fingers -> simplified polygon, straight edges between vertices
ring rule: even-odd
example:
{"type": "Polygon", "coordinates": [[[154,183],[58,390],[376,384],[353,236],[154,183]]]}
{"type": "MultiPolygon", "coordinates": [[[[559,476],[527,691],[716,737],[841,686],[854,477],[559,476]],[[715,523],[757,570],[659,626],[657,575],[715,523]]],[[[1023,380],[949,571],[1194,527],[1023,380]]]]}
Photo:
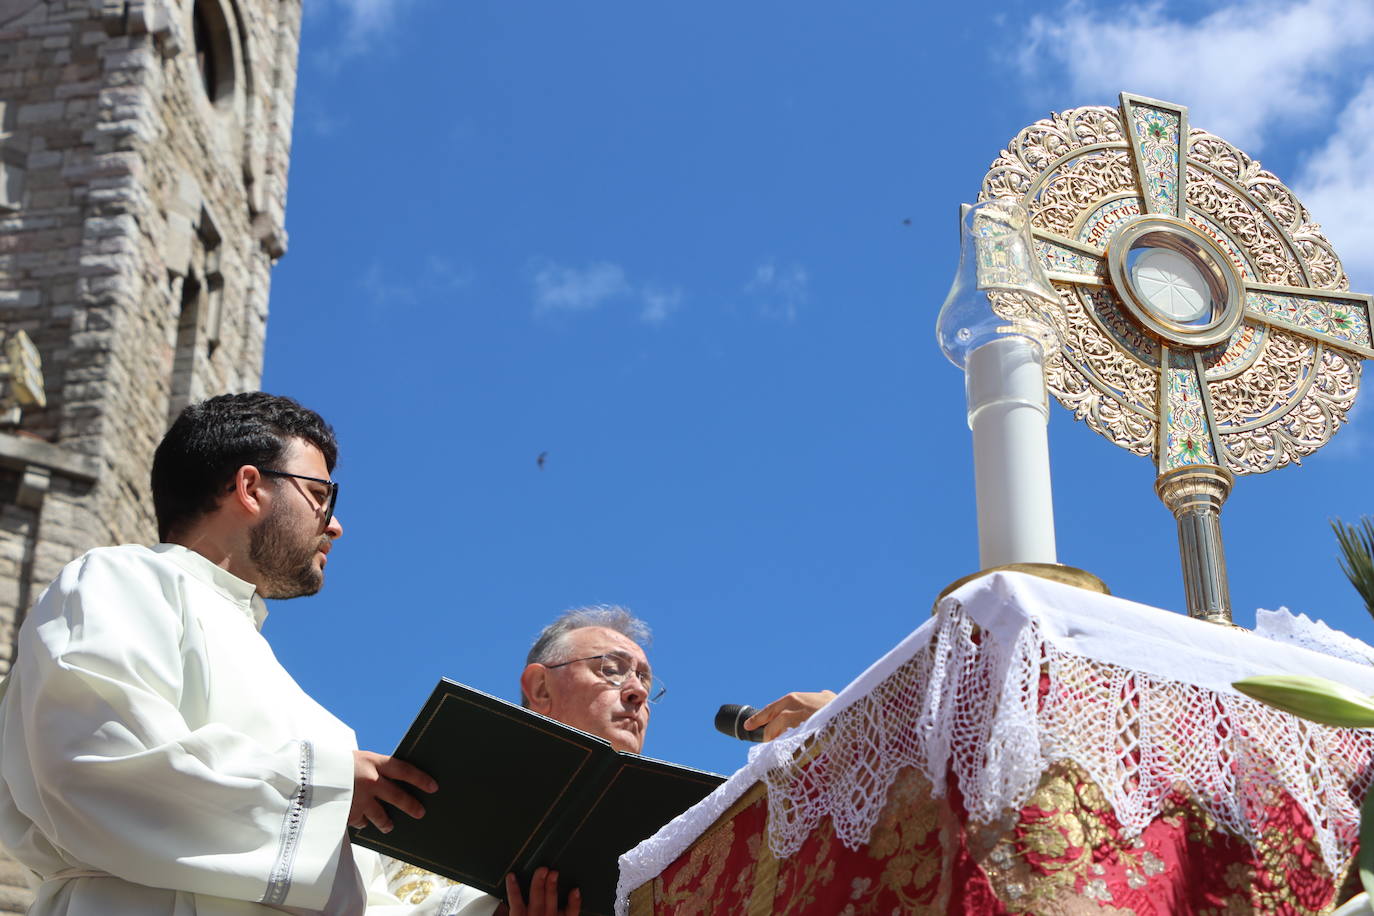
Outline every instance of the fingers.
{"type": "Polygon", "coordinates": [[[507,874],[505,879],[507,898],[507,904],[510,916],[528,916],[523,896],[520,891],[518,882],[514,874],[507,874]]]}
{"type": "Polygon", "coordinates": [[[787,695],[758,710],[741,724],[742,729],[751,730],[766,724],[784,707],[789,698],[787,695]]]}
{"type": "Polygon", "coordinates": [[[359,800],[355,798],[355,803],[354,807],[357,812],[355,816],[350,818],[350,826],[362,827],[369,822],[383,834],[390,833],[394,826],[391,819],[383,807],[374,799],[359,800]]]}
{"type": "Polygon", "coordinates": [[[375,811],[370,810],[373,803],[372,793],[368,789],[369,782],[376,778],[376,769],[374,759],[377,755],[367,751],[354,750],[354,784],[348,820],[348,826],[359,829],[370,822],[386,833],[390,829],[389,820],[385,818],[384,811],[379,824],[375,811]]]}
{"type": "Polygon", "coordinates": [[[366,779],[374,781],[383,778],[408,783],[425,792],[430,793],[437,791],[438,785],[434,779],[408,762],[392,757],[368,751],[355,750],[355,779],[366,779]]]}
{"type": "Polygon", "coordinates": [[[531,882],[529,916],[555,916],[558,912],[558,893],[557,872],[542,867],[537,869],[531,882]]]}
{"type": "Polygon", "coordinates": [[[355,762],[354,792],[348,822],[351,827],[361,827],[371,822],[380,832],[387,833],[393,829],[392,819],[381,803],[384,802],[414,818],[424,817],[425,807],[395,780],[400,780],[425,791],[435,791],[438,785],[433,779],[412,765],[394,758],[372,752],[359,750],[354,752],[355,762]]]}
{"type": "Polygon", "coordinates": [[[788,729],[800,724],[810,717],[810,712],[804,712],[796,710],[788,710],[779,714],[764,727],[764,741],[770,741],[776,738],[788,729]]]}
{"type": "Polygon", "coordinates": [[[425,808],[415,797],[392,781],[382,778],[372,788],[374,798],[387,803],[408,815],[417,819],[423,817],[425,813],[425,808]]]}
{"type": "Polygon", "coordinates": [[[800,724],[836,697],[836,693],[828,690],[814,692],[791,692],[776,700],[758,711],[743,723],[745,729],[764,728],[764,740],[772,740],[789,728],[800,724]]]}
{"type": "Polygon", "coordinates": [[[434,779],[408,762],[392,757],[384,757],[378,762],[377,769],[382,775],[389,779],[407,783],[427,793],[432,793],[438,790],[438,784],[434,779]]]}
{"type": "Polygon", "coordinates": [[[580,891],[574,888],[570,893],[566,910],[558,910],[558,872],[541,867],[535,871],[530,883],[530,898],[527,905],[522,895],[516,877],[508,873],[505,880],[510,916],[577,916],[580,912],[580,891]]]}
{"type": "Polygon", "coordinates": [[[534,873],[530,883],[529,900],[527,905],[521,894],[517,880],[513,874],[506,875],[506,887],[512,916],[557,916],[557,874],[541,866],[534,873]]]}

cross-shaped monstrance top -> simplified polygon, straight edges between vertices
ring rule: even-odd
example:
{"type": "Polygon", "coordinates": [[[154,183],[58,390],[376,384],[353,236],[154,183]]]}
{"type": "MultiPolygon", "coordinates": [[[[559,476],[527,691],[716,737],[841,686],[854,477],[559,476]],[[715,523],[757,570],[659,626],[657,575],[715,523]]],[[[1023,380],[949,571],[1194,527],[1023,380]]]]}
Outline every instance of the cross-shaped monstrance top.
{"type": "Polygon", "coordinates": [[[1021,130],[993,164],[984,181],[981,198],[1013,198],[1028,210],[1038,254],[1060,296],[1056,308],[1010,293],[996,303],[1004,313],[1035,309],[1058,329],[1061,347],[1046,362],[1047,385],[1061,403],[1118,445],[1156,459],[1161,481],[1192,469],[1211,468],[1230,485],[1230,474],[1263,473],[1307,456],[1330,440],[1353,404],[1358,388],[1359,360],[1374,357],[1370,296],[1351,293],[1339,260],[1311,216],[1287,187],[1242,151],[1203,130],[1189,129],[1186,107],[1123,92],[1118,109],[1085,106],[1054,115],[1021,130]]]}
{"type": "Polygon", "coordinates": [[[1310,454],[1328,441],[1350,408],[1358,388],[1358,359],[1374,357],[1369,296],[1351,293],[1340,262],[1304,207],[1276,177],[1229,143],[1188,125],[1186,107],[1123,93],[1119,110],[1087,106],[1055,115],[1020,131],[985,176],[982,198],[1012,197],[1029,209],[1039,256],[1060,293],[1062,309],[1048,316],[1059,329],[1063,346],[1046,371],[1056,397],[1113,442],[1142,454],[1154,454],[1161,472],[1192,464],[1218,464],[1237,474],[1265,472],[1310,454]]]}

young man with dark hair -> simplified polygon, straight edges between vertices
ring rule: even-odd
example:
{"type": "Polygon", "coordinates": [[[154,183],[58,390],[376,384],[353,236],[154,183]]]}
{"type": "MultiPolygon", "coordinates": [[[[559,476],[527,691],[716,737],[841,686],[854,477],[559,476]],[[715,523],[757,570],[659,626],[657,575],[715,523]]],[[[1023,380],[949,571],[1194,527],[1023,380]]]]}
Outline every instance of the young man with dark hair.
{"type": "MultiPolygon", "coordinates": [[[[413,817],[424,809],[410,790],[435,791],[434,780],[402,761],[356,749],[354,732],[309,698],[279,664],[259,631],[267,611],[262,599],[307,596],[321,589],[332,544],[344,530],[334,511],[339,486],[330,478],[338,454],[332,430],[318,415],[287,398],[253,393],[219,396],[183,410],[157,451],[151,476],[161,545],[97,548],[67,566],[26,617],[0,709],[0,842],[41,879],[30,914],[140,914],[363,913],[369,900],[345,828],[368,822],[391,829],[382,800],[413,817]]],[[[423,911],[449,916],[472,900],[454,892],[423,911]]]]}
{"type": "Polygon", "coordinates": [[[259,392],[214,397],[183,409],[155,451],[151,477],[151,488],[160,541],[169,542],[187,526],[216,509],[225,491],[224,486],[241,466],[275,467],[295,440],[318,449],[328,471],[333,472],[338,450],[333,430],[319,415],[291,399],[259,392]]]}

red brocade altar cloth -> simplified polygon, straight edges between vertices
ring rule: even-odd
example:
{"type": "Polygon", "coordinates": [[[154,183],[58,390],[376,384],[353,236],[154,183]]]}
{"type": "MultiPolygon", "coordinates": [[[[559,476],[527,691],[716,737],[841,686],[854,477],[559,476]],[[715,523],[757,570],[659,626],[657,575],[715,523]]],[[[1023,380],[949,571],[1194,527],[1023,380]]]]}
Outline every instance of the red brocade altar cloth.
{"type": "Polygon", "coordinates": [[[1359,663],[1368,647],[1331,632],[1332,646],[1287,624],[1267,638],[1017,574],[995,574],[965,586],[943,601],[936,616],[862,676],[802,729],[753,752],[750,763],[710,797],[622,858],[619,912],[637,916],[716,914],[1153,914],[1326,913],[1359,889],[1352,867],[1361,801],[1374,773],[1374,734],[1312,725],[1256,703],[1230,689],[1230,682],[1254,674],[1320,673],[1374,695],[1374,667],[1359,663]]]}

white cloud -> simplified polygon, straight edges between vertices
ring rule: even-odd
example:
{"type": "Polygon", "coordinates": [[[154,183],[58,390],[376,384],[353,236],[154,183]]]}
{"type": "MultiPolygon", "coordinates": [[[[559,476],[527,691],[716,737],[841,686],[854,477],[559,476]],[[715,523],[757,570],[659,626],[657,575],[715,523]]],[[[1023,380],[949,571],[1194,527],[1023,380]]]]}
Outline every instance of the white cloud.
{"type": "Polygon", "coordinates": [[[790,322],[796,319],[799,308],[809,300],[809,277],[807,272],[800,264],[793,262],[780,265],[772,258],[756,267],[753,278],[746,284],[745,290],[756,297],[765,316],[783,319],[790,322]]]}
{"type": "Polygon", "coordinates": [[[1336,121],[1335,130],[1325,139],[1325,143],[1307,158],[1293,187],[1296,193],[1322,227],[1343,262],[1355,290],[1368,291],[1374,288],[1374,178],[1374,80],[1372,75],[1349,103],[1336,121]]]}
{"type": "Polygon", "coordinates": [[[359,284],[376,306],[388,309],[408,307],[424,303],[433,304],[450,300],[453,292],[471,286],[475,274],[468,268],[457,266],[450,259],[437,255],[430,255],[421,269],[388,272],[379,261],[371,263],[360,278],[359,284]]]}
{"type": "Polygon", "coordinates": [[[376,305],[386,308],[392,308],[413,305],[417,300],[417,291],[414,285],[392,279],[384,274],[382,266],[374,262],[366,270],[361,280],[361,285],[376,305]]]}
{"type": "Polygon", "coordinates": [[[531,275],[535,315],[557,312],[590,312],[610,303],[632,301],[640,304],[639,320],[645,324],[660,325],[679,309],[685,296],[681,288],[631,283],[624,269],[619,265],[608,262],[596,262],[581,268],[566,266],[552,262],[540,262],[531,275]]]}
{"type": "Polygon", "coordinates": [[[325,52],[314,58],[325,70],[336,71],[345,59],[365,53],[379,46],[379,42],[394,26],[403,11],[414,4],[414,0],[313,0],[305,5],[306,15],[313,18],[312,26],[318,27],[328,23],[332,28],[332,34],[338,37],[325,52]]]}
{"type": "Polygon", "coordinates": [[[640,320],[648,324],[662,324],[670,314],[678,309],[683,298],[683,291],[679,288],[674,288],[670,290],[663,290],[647,286],[642,289],[643,308],[640,314],[640,320]]]}
{"type": "Polygon", "coordinates": [[[1189,105],[1191,122],[1254,154],[1278,127],[1293,128],[1312,124],[1333,112],[1343,79],[1352,67],[1361,65],[1374,40],[1374,4],[1344,0],[1245,0],[1219,7],[1191,23],[1169,16],[1163,2],[1104,7],[1071,0],[1057,12],[1033,16],[1028,29],[1030,41],[1020,60],[1022,71],[1040,86],[1067,84],[1067,98],[1111,104],[1122,89],[1189,105]]]}
{"type": "Polygon", "coordinates": [[[405,0],[334,0],[335,5],[343,7],[348,18],[350,33],[359,35],[372,34],[389,27],[402,7],[406,4],[405,0]]]}
{"type": "Polygon", "coordinates": [[[632,290],[621,267],[613,263],[599,262],[580,269],[547,262],[535,271],[533,278],[536,312],[565,311],[585,311],[595,309],[612,300],[629,296],[632,290]]]}

